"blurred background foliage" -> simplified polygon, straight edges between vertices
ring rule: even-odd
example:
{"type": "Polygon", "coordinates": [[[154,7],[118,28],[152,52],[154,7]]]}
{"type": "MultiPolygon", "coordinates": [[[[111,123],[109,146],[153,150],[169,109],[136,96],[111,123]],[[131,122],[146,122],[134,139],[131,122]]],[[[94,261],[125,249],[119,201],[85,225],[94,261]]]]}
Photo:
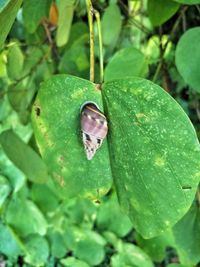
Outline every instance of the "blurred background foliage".
{"type": "MultiPolygon", "coordinates": [[[[0,132],[13,129],[0,135],[1,148],[0,153],[0,266],[58,266],[81,267],[98,266],[125,267],[149,267],[153,266],[184,267],[196,266],[200,260],[200,225],[198,205],[194,204],[186,215],[177,223],[173,229],[153,239],[145,240],[134,230],[127,216],[121,213],[113,189],[102,199],[95,202],[78,198],[64,201],[59,195],[46,171],[46,167],[39,156],[31,124],[30,114],[34,100],[41,82],[58,73],[65,73],[89,79],[89,34],[87,22],[87,10],[84,0],[23,0],[0,0],[0,7],[0,128],[0,132]],[[46,182],[41,184],[40,176],[47,177],[46,182]]],[[[93,0],[93,7],[100,12],[102,28],[105,73],[104,80],[108,81],[119,77],[136,76],[147,78],[159,84],[179,102],[192,121],[200,138],[200,71],[199,67],[200,51],[200,12],[199,0],[143,0],[139,1],[93,0]]],[[[99,83],[99,55],[97,29],[95,22],[95,82],[99,83]]]]}

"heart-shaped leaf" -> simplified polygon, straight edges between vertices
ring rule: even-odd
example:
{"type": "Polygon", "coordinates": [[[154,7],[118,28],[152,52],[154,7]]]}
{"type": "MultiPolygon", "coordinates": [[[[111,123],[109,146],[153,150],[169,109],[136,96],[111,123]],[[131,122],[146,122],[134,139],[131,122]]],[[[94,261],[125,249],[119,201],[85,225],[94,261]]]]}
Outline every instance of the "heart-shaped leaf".
{"type": "Polygon", "coordinates": [[[104,195],[109,189],[111,185],[111,174],[108,150],[106,141],[105,140],[100,150],[96,154],[92,161],[87,161],[82,142],[80,128],[80,108],[83,103],[87,101],[94,101],[103,111],[102,103],[101,92],[95,88],[94,84],[88,81],[76,77],[64,75],[58,75],[53,77],[48,81],[44,83],[39,92],[33,111],[33,124],[40,151],[49,169],[53,176],[59,183],[60,192],[65,196],[75,196],[81,194],[96,198],[100,195],[104,195]]]}
{"type": "Polygon", "coordinates": [[[61,191],[67,196],[73,196],[79,194],[95,197],[99,194],[104,194],[109,190],[111,183],[111,169],[120,204],[130,217],[134,226],[143,237],[150,238],[162,233],[176,223],[186,212],[189,208],[193,199],[200,176],[200,147],[194,130],[187,116],[175,100],[166,93],[163,89],[148,81],[140,78],[128,78],[105,83],[102,90],[105,113],[108,119],[109,127],[109,153],[105,141],[92,161],[87,161],[82,144],[80,134],[80,106],[86,101],[95,101],[103,112],[101,93],[91,82],[76,77],[65,75],[56,75],[42,85],[37,98],[33,112],[33,122],[35,133],[41,153],[50,171],[63,187],[61,191]]]}
{"type": "Polygon", "coordinates": [[[135,227],[145,238],[149,238],[158,235],[178,221],[186,212],[189,208],[193,199],[200,176],[200,147],[194,130],[191,123],[186,115],[179,105],[163,89],[149,81],[140,78],[124,79],[106,83],[103,89],[103,96],[109,123],[109,140],[110,158],[115,185],[120,203],[129,215],[135,227]]]}

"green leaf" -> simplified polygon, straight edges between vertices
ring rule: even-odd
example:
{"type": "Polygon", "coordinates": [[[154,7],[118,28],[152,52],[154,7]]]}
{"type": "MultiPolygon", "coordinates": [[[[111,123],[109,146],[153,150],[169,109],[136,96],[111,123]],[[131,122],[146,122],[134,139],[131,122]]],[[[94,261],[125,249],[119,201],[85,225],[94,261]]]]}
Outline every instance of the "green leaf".
{"type": "Polygon", "coordinates": [[[47,224],[45,219],[42,213],[32,201],[27,200],[16,197],[9,204],[6,213],[6,222],[11,225],[15,229],[16,229],[17,233],[24,237],[30,234],[37,233],[41,235],[45,235],[47,230],[47,224]]]}
{"type": "Polygon", "coordinates": [[[158,26],[162,24],[172,17],[177,11],[179,8],[179,4],[170,0],[165,0],[165,2],[163,5],[163,0],[148,0],[148,10],[149,16],[151,21],[154,26],[158,26]]]}
{"type": "Polygon", "coordinates": [[[89,231],[85,231],[79,239],[77,238],[76,244],[74,250],[74,255],[81,260],[82,260],[93,266],[100,264],[104,259],[105,255],[104,244],[105,246],[105,240],[100,235],[95,232],[89,231]]]}
{"type": "Polygon", "coordinates": [[[101,203],[97,216],[97,225],[99,229],[106,229],[106,230],[114,232],[117,236],[122,237],[128,234],[132,228],[132,224],[127,216],[123,214],[122,213],[116,199],[112,199],[102,204],[101,203]]]}
{"type": "Polygon", "coordinates": [[[63,233],[60,231],[61,232],[55,231],[50,231],[52,232],[48,233],[48,238],[50,243],[51,255],[54,257],[59,258],[63,258],[66,254],[68,252],[68,248],[65,241],[63,237],[63,233]]]}
{"type": "Polygon", "coordinates": [[[200,148],[195,131],[187,116],[182,109],[171,96],[166,93],[163,89],[149,81],[139,78],[130,79],[116,80],[105,84],[102,91],[105,104],[105,108],[109,122],[109,142],[110,158],[113,176],[120,204],[130,217],[137,231],[145,238],[151,238],[164,232],[178,221],[188,210],[194,197],[200,176],[200,148]]]}
{"type": "Polygon", "coordinates": [[[68,48],[67,48],[61,60],[60,59],[59,69],[61,73],[65,73],[79,76],[83,78],[89,78],[89,60],[88,51],[84,44],[75,44],[68,48]]]}
{"type": "Polygon", "coordinates": [[[111,259],[111,267],[120,267],[124,266],[133,267],[152,267],[154,266],[153,263],[147,254],[140,248],[134,245],[127,243],[122,243],[121,246],[120,250],[118,254],[114,254],[111,259]]]}
{"type": "Polygon", "coordinates": [[[5,176],[0,175],[0,207],[1,207],[11,191],[11,189],[10,185],[8,181],[9,180],[4,177],[5,176]]]}
{"type": "Polygon", "coordinates": [[[0,50],[9,32],[17,14],[17,12],[19,9],[22,3],[22,0],[6,0],[8,1],[4,1],[0,6],[0,25],[3,25],[3,27],[1,27],[0,36],[0,50]]]}
{"type": "Polygon", "coordinates": [[[43,84],[39,91],[32,114],[33,125],[36,138],[39,148],[44,160],[49,167],[49,170],[57,182],[58,186],[63,197],[72,196],[76,196],[80,194],[86,195],[95,198],[105,194],[109,189],[111,185],[111,173],[110,169],[107,145],[106,140],[91,162],[87,160],[82,143],[80,129],[80,106],[86,101],[93,101],[97,103],[102,110],[102,105],[101,92],[95,88],[94,84],[88,81],[76,77],[64,75],[57,75],[45,82],[43,84]]]}
{"type": "Polygon", "coordinates": [[[188,266],[180,264],[174,263],[167,265],[167,267],[188,267],[188,266]]]}
{"type": "Polygon", "coordinates": [[[175,58],[177,67],[179,72],[182,76],[186,83],[188,83],[192,88],[198,92],[200,92],[200,73],[199,69],[200,55],[200,48],[198,44],[199,44],[200,40],[200,27],[197,27],[190,29],[183,34],[177,45],[176,50],[175,58]]]}
{"type": "Polygon", "coordinates": [[[51,2],[53,1],[51,0],[24,0],[23,5],[23,17],[24,23],[26,28],[29,33],[34,33],[36,30],[39,24],[44,17],[48,17],[48,14],[51,2]]]}
{"type": "Polygon", "coordinates": [[[178,253],[180,260],[181,263],[186,265],[187,266],[196,266],[196,265],[200,260],[200,245],[199,247],[200,241],[200,214],[199,205],[198,207],[196,203],[192,205],[192,206],[186,215],[173,227],[173,231],[175,240],[175,247],[178,253]]]}
{"type": "Polygon", "coordinates": [[[139,76],[143,77],[147,74],[148,64],[147,66],[147,61],[142,53],[137,49],[133,47],[129,47],[124,49],[123,49],[118,52],[112,57],[107,66],[105,70],[105,82],[110,81],[114,79],[123,78],[125,78],[131,76],[139,76]]]}
{"type": "Polygon", "coordinates": [[[118,39],[121,29],[122,24],[122,20],[119,7],[115,4],[110,4],[108,8],[105,9],[102,20],[102,28],[103,40],[103,44],[108,45],[114,45],[118,39]]]}
{"type": "Polygon", "coordinates": [[[173,244],[174,246],[174,241],[172,232],[170,230],[165,233],[159,236],[149,239],[144,239],[139,235],[136,236],[136,240],[139,247],[140,247],[150,256],[153,261],[157,262],[161,262],[165,259],[166,255],[166,251],[167,247],[172,247],[173,244]]]}
{"type": "Polygon", "coordinates": [[[79,260],[73,257],[69,257],[65,259],[62,259],[61,261],[62,265],[68,267],[90,267],[86,262],[82,261],[79,260]]]}
{"type": "Polygon", "coordinates": [[[19,240],[18,238],[10,227],[2,224],[0,222],[0,253],[2,253],[11,258],[17,258],[20,253],[21,253],[22,245],[19,240]]]}
{"type": "Polygon", "coordinates": [[[29,180],[38,183],[42,183],[48,179],[48,176],[46,167],[42,160],[36,152],[30,147],[26,144],[11,130],[8,130],[1,133],[0,138],[0,142],[6,154],[9,158],[18,168],[24,172],[29,180]]]}
{"type": "Polygon", "coordinates": [[[25,262],[31,264],[31,266],[45,266],[43,265],[47,262],[49,254],[49,248],[48,243],[45,238],[42,237],[38,235],[32,235],[28,237],[25,242],[26,250],[26,254],[24,258],[25,262]]]}
{"type": "Polygon", "coordinates": [[[49,188],[47,185],[34,184],[31,189],[31,195],[32,199],[44,213],[49,212],[55,211],[55,210],[58,206],[59,200],[49,188]]]}
{"type": "Polygon", "coordinates": [[[73,17],[74,9],[74,4],[75,0],[67,0],[69,1],[64,0],[60,0],[58,6],[59,15],[58,20],[58,27],[56,35],[56,40],[57,46],[61,47],[67,43],[69,38],[72,21],[73,17]]]}
{"type": "Polygon", "coordinates": [[[22,74],[23,65],[24,61],[24,57],[22,52],[18,44],[18,43],[15,42],[9,46],[8,53],[8,58],[7,69],[9,78],[14,79],[19,79],[22,74]]]}
{"type": "Polygon", "coordinates": [[[190,5],[199,4],[200,2],[200,0],[173,0],[175,1],[182,4],[190,5]]]}

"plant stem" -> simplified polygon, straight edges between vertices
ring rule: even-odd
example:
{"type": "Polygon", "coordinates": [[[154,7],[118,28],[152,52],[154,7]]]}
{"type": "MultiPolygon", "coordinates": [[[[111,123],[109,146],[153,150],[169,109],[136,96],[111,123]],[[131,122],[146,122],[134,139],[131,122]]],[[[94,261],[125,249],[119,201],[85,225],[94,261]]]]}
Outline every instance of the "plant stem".
{"type": "Polygon", "coordinates": [[[86,0],[86,1],[88,16],[89,31],[90,35],[90,81],[93,82],[94,82],[94,37],[93,20],[93,8],[91,0],[86,0]]]}
{"type": "Polygon", "coordinates": [[[103,56],[103,49],[102,38],[101,25],[99,12],[96,9],[94,12],[97,24],[98,35],[99,47],[99,51],[100,67],[100,83],[102,83],[103,82],[104,74],[103,56]]]}

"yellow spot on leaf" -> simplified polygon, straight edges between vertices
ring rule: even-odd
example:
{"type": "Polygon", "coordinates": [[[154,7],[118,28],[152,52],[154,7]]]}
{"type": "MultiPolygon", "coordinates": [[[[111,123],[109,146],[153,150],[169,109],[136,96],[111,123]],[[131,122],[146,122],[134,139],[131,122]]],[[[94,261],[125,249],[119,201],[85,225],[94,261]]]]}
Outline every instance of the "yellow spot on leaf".
{"type": "Polygon", "coordinates": [[[160,166],[161,167],[165,165],[165,160],[163,158],[159,157],[158,156],[155,160],[155,164],[156,166],[160,166]]]}

